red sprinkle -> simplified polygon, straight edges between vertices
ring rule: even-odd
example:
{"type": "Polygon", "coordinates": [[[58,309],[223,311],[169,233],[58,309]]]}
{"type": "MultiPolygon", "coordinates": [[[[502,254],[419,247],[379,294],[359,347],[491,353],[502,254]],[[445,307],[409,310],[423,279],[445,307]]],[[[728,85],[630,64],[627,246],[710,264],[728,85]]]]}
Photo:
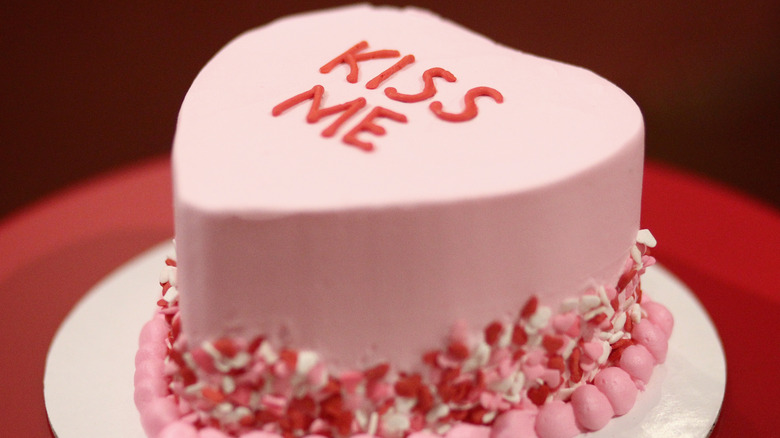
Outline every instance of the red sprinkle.
{"type": "Polygon", "coordinates": [[[396,394],[400,396],[409,398],[416,397],[422,386],[422,377],[418,374],[413,374],[415,375],[400,377],[394,386],[396,394]]]}
{"type": "Polygon", "coordinates": [[[365,377],[368,381],[373,381],[381,379],[389,372],[390,366],[388,363],[382,363],[367,370],[363,373],[365,377]]]}
{"type": "Polygon", "coordinates": [[[447,349],[447,353],[453,358],[457,360],[466,360],[469,356],[469,351],[468,347],[464,344],[460,342],[453,342],[449,344],[447,349]]]}
{"type": "Polygon", "coordinates": [[[571,354],[569,358],[569,366],[571,378],[571,382],[578,383],[582,378],[582,370],[580,366],[580,358],[581,352],[579,347],[573,349],[571,354]]]}
{"type": "Polygon", "coordinates": [[[557,353],[559,349],[563,347],[565,343],[563,339],[557,336],[551,335],[546,335],[543,337],[542,344],[543,346],[551,356],[557,353]]]}
{"type": "Polygon", "coordinates": [[[632,332],[633,330],[633,320],[630,315],[627,314],[626,316],[627,316],[624,326],[624,331],[627,332],[632,332]]]}
{"type": "Polygon", "coordinates": [[[521,318],[529,318],[536,312],[538,305],[538,296],[532,296],[526,303],[522,309],[520,314],[521,318]]]}
{"type": "Polygon", "coordinates": [[[527,396],[532,402],[538,406],[540,406],[544,404],[550,392],[549,386],[545,382],[541,385],[536,387],[529,388],[527,392],[527,396]]]}
{"type": "Polygon", "coordinates": [[[503,331],[503,325],[499,321],[495,321],[486,327],[484,333],[485,341],[488,345],[493,346],[497,343],[503,331]]]}
{"type": "Polygon", "coordinates": [[[556,355],[549,358],[547,364],[548,368],[557,370],[561,373],[563,373],[565,369],[565,363],[563,357],[559,355],[556,355]]]}
{"type": "Polygon", "coordinates": [[[296,366],[297,362],[297,352],[293,350],[286,349],[279,352],[279,359],[287,365],[290,370],[294,370],[296,366]]]}
{"type": "Polygon", "coordinates": [[[607,315],[604,313],[599,313],[589,320],[589,324],[596,326],[600,325],[605,319],[606,321],[607,315]]]}
{"type": "Polygon", "coordinates": [[[232,358],[238,353],[238,349],[235,343],[231,339],[227,338],[222,338],[217,340],[213,344],[214,348],[218,351],[225,357],[232,358]]]}
{"type": "Polygon", "coordinates": [[[201,393],[204,398],[211,401],[216,404],[222,403],[225,399],[224,394],[220,391],[211,387],[206,387],[202,388],[201,393]]]}
{"type": "Polygon", "coordinates": [[[524,346],[528,340],[528,336],[523,327],[519,325],[515,325],[512,335],[512,343],[517,346],[524,346]]]}

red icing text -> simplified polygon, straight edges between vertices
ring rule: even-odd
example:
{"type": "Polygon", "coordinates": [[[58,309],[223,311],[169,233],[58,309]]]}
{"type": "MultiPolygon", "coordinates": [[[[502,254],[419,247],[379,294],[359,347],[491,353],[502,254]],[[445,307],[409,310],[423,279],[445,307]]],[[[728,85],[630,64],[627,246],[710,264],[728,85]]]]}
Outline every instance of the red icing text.
{"type": "MultiPolygon", "coordinates": [[[[337,119],[325,128],[321,134],[325,137],[332,137],[348,121],[367,105],[366,99],[362,97],[346,102],[323,108],[322,103],[325,88],[319,84],[282,102],[272,108],[273,117],[280,116],[289,109],[308,100],[312,100],[306,119],[307,123],[315,123],[325,117],[340,113],[337,119]]],[[[366,52],[368,45],[367,41],[362,41],[334,58],[319,69],[321,74],[329,74],[337,65],[346,64],[350,69],[345,79],[350,83],[358,83],[360,62],[402,57],[381,73],[368,81],[365,85],[367,89],[376,89],[385,81],[416,61],[413,54],[402,56],[398,50],[379,50],[366,52]]],[[[341,138],[343,142],[364,151],[372,151],[376,148],[371,142],[358,138],[358,134],[369,133],[379,137],[385,135],[387,129],[377,124],[376,119],[385,118],[398,123],[408,123],[405,115],[380,106],[376,106],[341,138]]],[[[474,119],[478,114],[476,97],[489,97],[498,104],[503,103],[503,96],[498,90],[484,86],[478,86],[467,91],[464,97],[464,109],[457,113],[445,111],[440,101],[434,101],[429,106],[430,111],[441,120],[449,122],[462,122],[474,119]]],[[[410,94],[401,93],[394,87],[384,88],[384,94],[392,100],[405,103],[417,103],[433,98],[437,92],[435,78],[451,83],[458,81],[454,74],[440,67],[426,69],[422,76],[423,90],[410,94]]]]}

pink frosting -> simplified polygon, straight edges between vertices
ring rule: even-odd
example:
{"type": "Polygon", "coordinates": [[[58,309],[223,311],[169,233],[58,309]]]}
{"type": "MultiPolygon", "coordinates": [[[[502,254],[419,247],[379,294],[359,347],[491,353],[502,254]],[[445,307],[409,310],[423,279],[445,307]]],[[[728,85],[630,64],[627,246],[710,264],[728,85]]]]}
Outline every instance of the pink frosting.
{"type": "Polygon", "coordinates": [[[536,420],[535,430],[540,438],[571,438],[577,435],[581,432],[576,423],[575,415],[573,407],[571,403],[566,403],[560,400],[556,400],[546,404],[540,408],[536,420]]]}
{"type": "Polygon", "coordinates": [[[608,399],[617,417],[625,414],[630,411],[634,404],[638,393],[638,389],[627,372],[618,367],[609,367],[599,372],[594,380],[594,384],[608,399]]]}
{"type": "Polygon", "coordinates": [[[232,438],[228,435],[219,430],[212,428],[206,428],[199,432],[198,438],[232,438]]]}
{"type": "Polygon", "coordinates": [[[178,421],[170,424],[161,431],[157,437],[158,438],[199,438],[203,437],[202,431],[199,433],[195,427],[188,423],[182,421],[178,421]]]}
{"type": "Polygon", "coordinates": [[[148,437],[158,437],[161,432],[169,425],[173,423],[177,423],[180,416],[177,407],[170,398],[153,398],[144,403],[140,404],[136,403],[140,414],[142,426],[148,437]]]}
{"type": "Polygon", "coordinates": [[[420,432],[415,432],[411,434],[410,434],[408,438],[440,438],[440,436],[432,432],[428,431],[418,431],[420,432]]]}
{"type": "Polygon", "coordinates": [[[663,305],[653,301],[646,300],[642,304],[642,308],[647,312],[649,321],[650,320],[665,333],[667,340],[671,335],[674,324],[674,318],[670,311],[663,305]]]}
{"type": "Polygon", "coordinates": [[[666,358],[668,347],[668,337],[666,333],[649,319],[643,319],[640,323],[636,324],[632,332],[633,339],[637,342],[645,347],[651,353],[654,358],[656,363],[664,363],[666,358]]]}
{"type": "Polygon", "coordinates": [[[446,433],[445,438],[490,438],[491,428],[487,426],[480,426],[469,424],[456,424],[450,431],[446,433]]]}
{"type": "Polygon", "coordinates": [[[595,431],[603,428],[614,415],[613,409],[607,397],[596,387],[590,384],[579,386],[572,394],[571,401],[577,423],[587,430],[595,431]]]}
{"type": "Polygon", "coordinates": [[[536,419],[536,412],[525,410],[510,410],[498,416],[493,426],[493,430],[489,438],[516,438],[520,437],[527,438],[537,438],[538,436],[534,428],[536,419]]]}
{"type": "MultiPolygon", "coordinates": [[[[240,438],[282,438],[280,435],[272,433],[260,431],[253,431],[240,435],[240,438]]],[[[320,438],[316,435],[310,435],[304,438],[320,438]]]]}
{"type": "Polygon", "coordinates": [[[623,352],[619,364],[619,366],[627,372],[633,378],[644,384],[648,383],[652,374],[653,368],[655,364],[652,354],[642,345],[633,345],[628,347],[623,352]]]}

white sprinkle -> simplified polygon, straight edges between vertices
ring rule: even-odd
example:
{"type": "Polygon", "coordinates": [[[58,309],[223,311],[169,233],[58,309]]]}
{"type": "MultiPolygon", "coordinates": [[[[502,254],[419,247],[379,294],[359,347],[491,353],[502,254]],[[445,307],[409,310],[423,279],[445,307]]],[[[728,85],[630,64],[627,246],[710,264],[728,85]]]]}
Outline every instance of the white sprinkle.
{"type": "Polygon", "coordinates": [[[263,359],[267,364],[273,364],[278,360],[278,356],[268,341],[263,341],[258,349],[258,353],[263,359]]]}
{"type": "Polygon", "coordinates": [[[617,315],[614,319],[612,323],[614,329],[617,330],[623,330],[625,325],[626,319],[626,313],[624,312],[619,312],[621,313],[617,313],[617,315]]]}
{"type": "Polygon", "coordinates": [[[223,391],[225,394],[229,394],[235,391],[236,387],[236,385],[234,379],[229,376],[223,376],[222,383],[222,387],[223,391]]]}
{"type": "Polygon", "coordinates": [[[378,413],[376,412],[372,412],[368,420],[368,426],[366,429],[369,436],[373,436],[376,434],[378,427],[379,420],[378,413]]]}
{"type": "Polygon", "coordinates": [[[602,341],[602,345],[603,347],[601,356],[596,360],[600,364],[605,364],[612,350],[610,343],[606,341],[602,341]]]}
{"type": "Polygon", "coordinates": [[[611,306],[609,298],[607,296],[605,288],[603,286],[599,286],[597,290],[597,292],[602,304],[605,306],[611,306]]]}
{"type": "Polygon", "coordinates": [[[233,409],[233,407],[231,403],[227,402],[223,402],[221,403],[220,403],[214,408],[215,414],[220,415],[225,415],[230,413],[233,409]]]}
{"type": "Polygon", "coordinates": [[[657,243],[656,239],[654,237],[648,229],[643,229],[638,231],[636,239],[636,242],[643,244],[651,248],[655,247],[657,243]]]}
{"type": "Polygon", "coordinates": [[[638,266],[637,267],[641,269],[642,265],[642,255],[640,251],[636,245],[632,246],[632,247],[630,252],[631,256],[634,261],[638,266]]]}
{"type": "Polygon", "coordinates": [[[642,314],[642,310],[640,306],[640,305],[635,303],[630,307],[629,312],[634,323],[639,323],[641,320],[642,314]]]}
{"type": "Polygon", "coordinates": [[[174,303],[178,298],[178,290],[176,287],[172,286],[168,288],[163,297],[164,300],[170,304],[170,303],[174,303]]]}
{"type": "Polygon", "coordinates": [[[607,341],[612,337],[612,333],[610,332],[599,332],[598,334],[598,338],[602,340],[607,341]]]}
{"type": "Polygon", "coordinates": [[[297,357],[296,368],[296,373],[300,375],[305,375],[309,373],[319,361],[319,356],[316,352],[308,350],[304,350],[299,352],[297,357]]]}
{"type": "Polygon", "coordinates": [[[461,373],[467,373],[479,369],[486,365],[489,361],[491,349],[489,345],[483,341],[480,341],[475,347],[471,355],[463,364],[461,373]]]}
{"type": "Polygon", "coordinates": [[[394,412],[391,410],[382,416],[383,430],[387,431],[387,434],[392,436],[399,434],[408,430],[411,424],[407,415],[402,413],[394,412]]]}
{"type": "Polygon", "coordinates": [[[205,341],[204,341],[201,346],[204,351],[208,354],[216,361],[218,361],[222,359],[222,355],[214,346],[211,342],[205,341]]]}
{"type": "Polygon", "coordinates": [[[579,313],[583,314],[587,313],[591,309],[595,308],[601,304],[601,300],[598,296],[587,294],[589,295],[584,295],[580,298],[578,310],[579,310],[579,313]]]}
{"type": "Polygon", "coordinates": [[[356,410],[354,414],[355,421],[356,421],[358,425],[361,429],[365,429],[369,420],[368,419],[365,412],[361,410],[356,410]]]}
{"type": "Polygon", "coordinates": [[[405,413],[409,413],[418,401],[414,398],[404,397],[398,396],[395,400],[395,407],[398,412],[405,413]]]}
{"type": "Polygon", "coordinates": [[[449,406],[443,403],[440,403],[432,408],[426,415],[426,423],[430,424],[436,422],[440,418],[447,416],[450,412],[449,406]]]}
{"type": "Polygon", "coordinates": [[[239,369],[244,367],[250,363],[251,359],[251,355],[245,351],[241,351],[236,354],[233,358],[228,361],[230,367],[234,369],[239,369]]]}
{"type": "Polygon", "coordinates": [[[239,406],[234,410],[234,414],[237,421],[242,420],[241,419],[250,415],[251,415],[251,410],[244,406],[239,406]]]}
{"type": "Polygon", "coordinates": [[[569,358],[573,350],[577,345],[577,342],[572,338],[568,338],[568,336],[565,338],[568,340],[564,347],[563,352],[562,350],[561,355],[566,361],[569,358]]]}
{"type": "Polygon", "coordinates": [[[578,383],[577,386],[558,389],[556,397],[557,399],[565,401],[569,399],[571,395],[574,391],[579,385],[578,383]]]}
{"type": "Polygon", "coordinates": [[[203,382],[196,382],[184,388],[184,392],[189,395],[194,395],[199,394],[205,385],[203,382]]]}
{"type": "Polygon", "coordinates": [[[552,315],[552,312],[550,308],[546,306],[539,306],[536,311],[529,319],[529,325],[537,330],[546,327],[552,315]]]}
{"type": "Polygon", "coordinates": [[[175,274],[176,268],[172,266],[167,266],[167,265],[161,269],[159,277],[159,282],[161,285],[170,282],[171,277],[175,274]]]}
{"type": "Polygon", "coordinates": [[[608,341],[610,345],[613,344],[618,341],[624,337],[625,333],[621,330],[622,331],[618,331],[615,333],[610,337],[609,337],[608,341]]]}
{"type": "Polygon", "coordinates": [[[568,298],[561,303],[561,313],[564,313],[577,309],[579,305],[579,300],[576,298],[568,298]]]}
{"type": "Polygon", "coordinates": [[[492,411],[487,413],[482,417],[482,422],[483,424],[487,424],[491,422],[496,418],[497,413],[496,411],[492,411]]]}
{"type": "Polygon", "coordinates": [[[503,323],[503,328],[502,333],[496,345],[500,348],[506,348],[511,344],[513,332],[513,327],[503,323]]]}

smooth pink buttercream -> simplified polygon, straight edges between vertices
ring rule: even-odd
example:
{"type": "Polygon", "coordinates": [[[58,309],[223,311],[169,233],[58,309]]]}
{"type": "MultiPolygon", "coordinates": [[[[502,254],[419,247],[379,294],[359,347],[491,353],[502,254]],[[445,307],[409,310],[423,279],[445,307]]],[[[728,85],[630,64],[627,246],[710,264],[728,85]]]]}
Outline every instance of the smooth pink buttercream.
{"type": "Polygon", "coordinates": [[[527,438],[538,438],[534,428],[537,414],[535,411],[525,410],[510,410],[498,416],[493,425],[493,429],[489,438],[516,438],[520,437],[527,438]]]}
{"type": "MultiPolygon", "coordinates": [[[[260,431],[253,431],[240,435],[240,438],[283,438],[277,434],[260,431]]],[[[308,436],[305,438],[312,438],[317,436],[308,436]]]]}
{"type": "Polygon", "coordinates": [[[668,347],[668,337],[664,331],[648,319],[643,319],[640,323],[636,324],[633,329],[632,334],[634,340],[645,347],[653,356],[656,363],[665,363],[668,347]]]}
{"type": "Polygon", "coordinates": [[[219,430],[212,428],[206,428],[199,432],[198,438],[231,438],[230,436],[219,430]]]}
{"type": "Polygon", "coordinates": [[[634,242],[639,221],[644,135],[641,113],[631,99],[609,82],[583,69],[529,55],[500,45],[425,11],[357,6],[287,18],[242,35],[217,54],[197,77],[182,106],[174,144],[173,161],[176,234],[183,329],[194,343],[230,335],[251,338],[259,334],[321,352],[330,361],[343,366],[387,360],[407,368],[458,319],[475,328],[507,315],[534,293],[555,309],[563,298],[594,285],[614,283],[634,242]],[[381,119],[387,135],[360,134],[377,144],[370,154],[340,142],[344,129],[331,139],[319,135],[332,118],[312,125],[305,122],[308,101],[274,118],[271,108],[316,84],[325,86],[325,106],[364,96],[370,107],[381,106],[406,115],[406,125],[381,119]],[[429,101],[411,104],[389,100],[382,89],[415,90],[421,85],[421,73],[432,66],[448,69],[458,81],[438,85],[435,98],[449,108],[458,108],[467,89],[486,85],[503,93],[503,103],[479,99],[479,116],[465,123],[439,121],[428,109],[429,101]],[[395,49],[418,60],[372,91],[364,83],[394,63],[393,58],[360,62],[358,83],[347,83],[344,65],[324,75],[318,68],[363,39],[371,49],[395,49]]]}
{"type": "Polygon", "coordinates": [[[635,379],[643,384],[648,384],[655,364],[654,359],[650,352],[643,345],[633,345],[628,347],[623,352],[619,364],[619,366],[635,379]]]}
{"type": "Polygon", "coordinates": [[[638,389],[627,372],[618,367],[608,367],[599,372],[594,379],[594,384],[608,399],[617,417],[625,414],[634,406],[638,393],[638,389]]]}
{"type": "Polygon", "coordinates": [[[581,432],[576,423],[574,410],[571,404],[559,400],[555,400],[544,405],[540,409],[536,418],[535,430],[540,438],[571,438],[577,435],[581,432]]]}
{"type": "Polygon", "coordinates": [[[644,301],[642,307],[647,313],[648,319],[665,333],[667,341],[668,340],[672,332],[674,324],[674,318],[670,311],[663,305],[653,301],[644,301]]]}
{"type": "Polygon", "coordinates": [[[180,416],[177,407],[171,398],[158,398],[151,398],[148,402],[140,405],[136,402],[140,414],[142,426],[148,437],[155,438],[170,424],[177,423],[180,416]]]}
{"type": "Polygon", "coordinates": [[[491,428],[487,426],[477,426],[477,425],[461,423],[462,424],[456,424],[450,431],[446,433],[445,438],[490,438],[491,428]]]}
{"type": "Polygon", "coordinates": [[[604,427],[614,415],[614,411],[607,397],[595,386],[590,384],[586,384],[579,387],[571,394],[571,403],[577,423],[585,429],[593,431],[598,430],[604,427]]]}
{"type": "Polygon", "coordinates": [[[192,425],[182,421],[177,421],[165,427],[156,438],[203,438],[202,434],[205,430],[200,432],[192,425]]]}

